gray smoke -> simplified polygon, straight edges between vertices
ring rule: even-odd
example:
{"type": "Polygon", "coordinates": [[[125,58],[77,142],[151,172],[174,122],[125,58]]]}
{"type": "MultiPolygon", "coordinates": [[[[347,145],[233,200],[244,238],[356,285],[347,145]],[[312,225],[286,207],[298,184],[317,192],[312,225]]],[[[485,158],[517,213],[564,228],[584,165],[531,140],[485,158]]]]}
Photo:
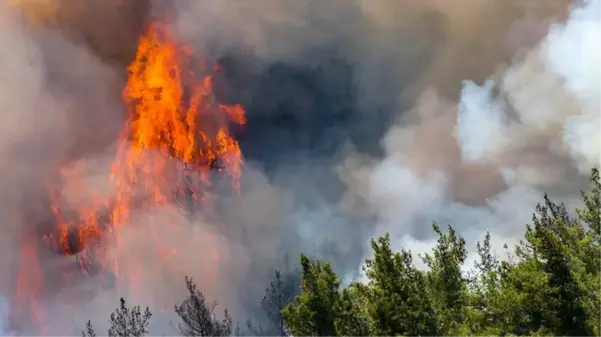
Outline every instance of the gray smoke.
{"type": "Polygon", "coordinates": [[[427,237],[431,220],[452,224],[470,242],[474,242],[490,231],[499,251],[503,243],[514,243],[522,233],[536,204],[545,191],[557,200],[573,206],[577,201],[578,192],[591,168],[599,166],[601,139],[599,68],[599,49],[596,42],[600,35],[599,2],[590,1],[584,8],[575,8],[566,24],[558,23],[551,26],[547,35],[539,44],[517,55],[508,65],[503,65],[480,86],[474,83],[477,79],[465,78],[458,102],[443,99],[435,89],[425,92],[412,110],[401,115],[399,123],[390,129],[384,139],[386,159],[367,164],[357,164],[356,160],[349,160],[350,180],[356,183],[355,195],[367,195],[366,202],[381,218],[374,234],[391,233],[399,247],[410,248],[417,252],[431,249],[436,241],[427,237]],[[415,115],[420,119],[414,123],[404,122],[415,115]],[[358,166],[364,171],[357,176],[358,166]]]}
{"type": "MultiPolygon", "coordinates": [[[[89,318],[103,331],[120,295],[154,310],[152,333],[174,333],[172,306],[184,298],[183,275],[193,276],[206,296],[231,309],[236,319],[256,318],[256,307],[274,269],[288,253],[294,261],[300,251],[331,260],[347,280],[356,278],[371,237],[390,231],[396,248],[410,248],[415,252],[428,251],[433,245],[431,222],[452,223],[471,244],[490,229],[498,248],[519,238],[543,192],[573,204],[591,166],[599,164],[599,48],[594,44],[599,34],[598,2],[587,4],[588,18],[577,9],[568,21],[569,1],[471,0],[460,4],[450,0],[410,2],[390,0],[344,1],[230,1],[204,0],[168,2],[129,1],[125,6],[91,1],[69,2],[62,0],[56,26],[35,27],[25,23],[13,7],[0,6],[0,40],[12,48],[0,58],[2,74],[2,121],[0,205],[4,214],[2,256],[1,290],[7,299],[14,288],[20,236],[48,214],[43,183],[65,158],[77,159],[70,169],[84,177],[83,185],[65,186],[64,194],[70,203],[85,203],[93,193],[111,196],[115,192],[106,183],[117,134],[123,122],[124,111],[119,94],[124,82],[123,69],[135,49],[135,38],[148,17],[169,14],[178,37],[212,62],[220,62],[225,71],[215,84],[219,101],[243,104],[248,112],[248,126],[237,132],[246,160],[241,198],[222,197],[222,215],[202,214],[190,221],[173,207],[137,211],[123,231],[124,244],[110,248],[125,273],[140,281],[133,288],[98,277],[80,277],[65,288],[61,268],[73,262],[63,257],[43,258],[45,282],[56,284],[53,292],[40,297],[47,310],[47,333],[77,333],[89,318]],[[176,246],[179,252],[159,262],[153,240],[139,240],[150,235],[161,239],[165,249],[176,246]],[[156,233],[145,224],[151,215],[156,233]]],[[[19,333],[40,334],[38,327],[19,327],[19,333]]]]}

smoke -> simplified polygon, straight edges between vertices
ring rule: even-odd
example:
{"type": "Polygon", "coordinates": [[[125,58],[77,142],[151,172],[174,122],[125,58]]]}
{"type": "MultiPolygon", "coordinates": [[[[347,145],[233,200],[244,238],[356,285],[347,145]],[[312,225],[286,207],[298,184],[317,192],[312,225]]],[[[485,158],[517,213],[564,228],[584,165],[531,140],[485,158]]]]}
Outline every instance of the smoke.
{"type": "MultiPolygon", "coordinates": [[[[20,251],[25,239],[36,233],[39,225],[51,219],[45,183],[54,178],[59,166],[68,159],[84,158],[91,166],[95,164],[98,171],[105,167],[103,158],[108,139],[113,142],[122,123],[123,110],[118,99],[123,80],[118,70],[101,61],[94,52],[75,40],[66,38],[58,27],[31,26],[19,9],[3,2],[0,6],[1,42],[11,49],[0,58],[2,76],[0,100],[4,109],[0,116],[2,124],[0,153],[1,161],[0,170],[4,178],[0,187],[0,206],[4,215],[2,227],[2,269],[0,287],[3,297],[9,301],[10,317],[18,316],[21,321],[11,321],[11,329],[21,334],[58,333],[73,330],[65,330],[65,326],[76,327],[81,325],[81,321],[71,321],[82,316],[75,315],[68,295],[79,295],[83,301],[89,298],[89,289],[99,289],[97,280],[88,280],[82,285],[76,280],[66,292],[62,272],[76,265],[73,260],[63,258],[39,248],[40,276],[34,275],[36,268],[36,255],[28,256],[20,251]],[[21,299],[20,307],[14,300],[20,291],[17,282],[36,298],[21,299]],[[24,280],[17,280],[18,266],[29,271],[24,280]],[[31,309],[43,306],[46,318],[31,309]],[[47,327],[35,324],[49,318],[47,327]]],[[[116,303],[116,298],[100,295],[93,302],[106,301],[102,314],[116,303]]],[[[28,3],[33,9],[37,11],[36,3],[28,3]]],[[[2,315],[8,321],[9,316],[2,315]]]]}
{"type": "MultiPolygon", "coordinates": [[[[601,32],[599,2],[590,0],[584,8],[574,8],[567,22],[553,24],[545,38],[534,47],[517,56],[506,66],[501,67],[480,85],[465,77],[458,102],[443,100],[435,89],[425,92],[412,110],[402,115],[400,123],[389,130],[384,140],[385,159],[363,167],[364,174],[349,179],[355,183],[357,195],[367,195],[367,204],[378,214],[380,219],[374,234],[379,235],[389,231],[397,245],[421,254],[436,245],[434,239],[428,239],[429,223],[433,220],[452,225],[471,243],[479,239],[489,230],[498,252],[504,242],[516,243],[542,193],[548,192],[552,197],[569,205],[577,202],[577,190],[583,186],[582,178],[601,163],[599,149],[601,145],[599,49],[596,42],[601,32]],[[409,126],[403,120],[418,115],[420,121],[409,126]]],[[[356,160],[350,160],[348,165],[356,165],[356,160]]],[[[356,167],[345,172],[358,172],[356,167]]]]}
{"type": "Polygon", "coordinates": [[[8,320],[10,308],[8,301],[3,298],[0,301],[0,333],[5,336],[9,336],[13,335],[13,334],[9,327],[10,322],[8,320]]]}
{"type": "Polygon", "coordinates": [[[274,270],[288,253],[294,261],[300,252],[329,259],[347,280],[358,277],[359,265],[368,255],[370,238],[390,231],[396,248],[409,248],[416,253],[428,251],[434,244],[430,223],[452,224],[472,244],[490,229],[496,247],[517,241],[544,191],[569,204],[574,203],[592,165],[599,165],[599,46],[599,2],[588,2],[585,8],[569,11],[569,1],[471,0],[458,3],[448,0],[411,2],[390,0],[343,1],[223,1],[205,0],[170,2],[56,2],[52,25],[31,26],[14,7],[0,6],[0,42],[12,48],[0,58],[2,115],[0,206],[3,212],[1,293],[8,299],[14,291],[21,236],[50,217],[43,184],[66,158],[73,162],[69,173],[82,178],[82,182],[63,189],[69,203],[84,203],[95,195],[114,196],[115,191],[106,183],[114,153],[115,140],[126,115],[119,95],[124,83],[124,67],[135,52],[136,38],[149,17],[168,15],[179,38],[192,46],[197,54],[221,65],[224,71],[214,80],[218,98],[222,102],[243,104],[249,116],[245,130],[235,130],[246,160],[241,197],[220,197],[221,214],[203,212],[189,220],[174,205],[152,210],[136,210],[121,235],[122,242],[105,252],[118,259],[122,277],[79,275],[65,287],[62,272],[75,261],[50,254],[41,258],[45,286],[53,291],[38,295],[47,312],[45,331],[36,326],[14,327],[20,334],[76,333],[89,318],[103,332],[110,312],[116,308],[118,297],[154,309],[152,333],[174,333],[172,305],[184,299],[183,275],[193,276],[206,296],[233,311],[235,319],[261,318],[255,310],[274,270]]]}

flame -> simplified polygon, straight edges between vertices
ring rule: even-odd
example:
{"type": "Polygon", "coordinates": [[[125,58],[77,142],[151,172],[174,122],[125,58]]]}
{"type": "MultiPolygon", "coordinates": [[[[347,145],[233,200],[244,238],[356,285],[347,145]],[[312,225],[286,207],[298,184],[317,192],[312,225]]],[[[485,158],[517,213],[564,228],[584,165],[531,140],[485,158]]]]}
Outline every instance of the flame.
{"type": "Polygon", "coordinates": [[[22,315],[27,314],[30,322],[41,329],[42,331],[46,331],[45,322],[46,313],[43,308],[38,302],[42,290],[43,280],[42,272],[37,255],[37,244],[34,237],[26,237],[21,245],[20,260],[21,258],[17,279],[15,299],[15,303],[11,312],[11,322],[18,322],[22,315]]]}
{"type": "MultiPolygon", "coordinates": [[[[129,222],[135,201],[133,195],[146,195],[151,208],[171,203],[182,193],[194,194],[195,200],[203,199],[197,194],[207,192],[186,188],[173,189],[174,182],[184,179],[176,164],[184,164],[189,171],[195,172],[202,180],[204,189],[211,188],[210,175],[219,160],[223,166],[219,168],[230,175],[233,188],[238,192],[243,163],[239,143],[228,134],[229,123],[244,125],[244,109],[239,105],[230,106],[218,104],[213,94],[213,78],[211,74],[206,74],[199,78],[195,72],[186,71],[187,67],[196,65],[195,69],[207,72],[208,66],[192,59],[190,49],[177,44],[162,24],[152,24],[139,42],[136,58],[128,68],[128,80],[123,93],[123,99],[129,109],[129,119],[123,131],[112,171],[112,181],[117,187],[117,197],[112,213],[112,226],[117,229],[129,222]]],[[[168,247],[162,244],[159,231],[154,224],[153,218],[148,218],[150,240],[154,240],[158,259],[166,264],[172,255],[177,253],[175,247],[168,247]]],[[[130,283],[135,285],[140,280],[135,276],[139,271],[129,270],[130,283]]],[[[119,275],[119,265],[114,265],[114,273],[119,275]]]]}
{"type": "MultiPolygon", "coordinates": [[[[243,125],[245,121],[243,108],[239,105],[231,106],[217,104],[213,95],[213,80],[211,75],[206,75],[195,84],[194,79],[195,74],[184,71],[182,65],[191,63],[189,50],[178,45],[171,39],[163,26],[154,23],[148,30],[146,35],[139,42],[136,59],[128,68],[129,79],[123,93],[124,100],[129,106],[130,118],[124,132],[113,171],[122,174],[115,177],[115,183],[121,186],[118,204],[113,215],[114,219],[127,219],[128,213],[127,207],[123,207],[134,184],[140,181],[153,184],[148,187],[155,203],[167,202],[171,197],[166,193],[170,184],[163,179],[169,176],[169,165],[163,158],[175,158],[206,176],[220,158],[225,164],[224,170],[231,173],[233,182],[237,189],[242,167],[241,151],[238,144],[227,132],[229,122],[243,125]],[[150,158],[148,150],[153,150],[164,156],[150,158]],[[184,88],[184,82],[190,83],[191,92],[186,94],[184,88]]],[[[199,68],[203,70],[207,68],[201,64],[199,68]]]]}
{"type": "MultiPolygon", "coordinates": [[[[115,159],[110,169],[110,182],[116,191],[113,201],[98,197],[90,205],[68,205],[55,185],[49,189],[52,211],[56,219],[56,232],[43,235],[42,240],[49,247],[66,255],[78,254],[76,247],[99,251],[109,237],[118,248],[124,244],[120,234],[125,226],[132,226],[132,215],[139,208],[151,209],[175,203],[184,195],[204,204],[209,204],[213,176],[216,171],[229,178],[234,191],[239,192],[243,163],[241,151],[238,143],[229,133],[230,124],[242,125],[246,123],[244,109],[239,105],[224,105],[217,102],[213,92],[213,74],[219,67],[209,67],[204,61],[193,58],[190,48],[177,43],[163,24],[151,24],[139,41],[135,60],[127,67],[128,77],[122,97],[129,114],[117,144],[115,159]],[[187,180],[191,174],[199,177],[202,184],[192,186],[187,180]],[[65,210],[71,208],[75,215],[69,216],[65,210]]],[[[158,262],[169,266],[169,259],[179,252],[161,241],[161,233],[171,224],[156,224],[150,216],[146,219],[135,219],[144,227],[145,240],[152,240],[158,262]]],[[[128,264],[126,276],[121,270],[117,256],[108,256],[106,252],[102,267],[135,289],[140,280],[139,264],[128,264]]],[[[64,168],[61,172],[61,188],[65,182],[84,190],[78,175],[64,168]]],[[[28,285],[27,281],[19,280],[19,289],[29,289],[30,295],[21,295],[28,299],[36,289],[28,285]]],[[[22,272],[23,277],[41,281],[41,277],[22,272]]],[[[37,261],[28,245],[27,256],[37,261]]],[[[32,324],[43,326],[41,318],[32,324]]]]}

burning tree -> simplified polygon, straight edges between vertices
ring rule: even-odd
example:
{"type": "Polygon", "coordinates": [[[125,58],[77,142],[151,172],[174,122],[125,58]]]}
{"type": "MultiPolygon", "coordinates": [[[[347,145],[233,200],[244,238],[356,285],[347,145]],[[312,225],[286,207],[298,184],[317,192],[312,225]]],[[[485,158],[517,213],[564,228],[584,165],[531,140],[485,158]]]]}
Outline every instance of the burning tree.
{"type": "MultiPolygon", "coordinates": [[[[41,296],[44,276],[36,257],[40,241],[44,246],[63,255],[94,256],[98,263],[92,263],[85,259],[78,259],[90,270],[100,269],[123,283],[136,287],[138,267],[120,268],[117,259],[104,251],[107,242],[122,248],[121,234],[123,226],[132,226],[132,211],[142,208],[151,210],[166,206],[185,205],[184,213],[193,213],[200,205],[210,209],[216,170],[231,181],[231,189],[238,192],[243,163],[240,147],[228,131],[230,124],[245,124],[245,113],[241,105],[223,105],[216,101],[213,92],[213,73],[220,70],[192,57],[190,48],[177,43],[165,25],[156,22],[149,25],[139,41],[136,57],[128,68],[128,80],[123,91],[123,100],[129,111],[129,116],[123,128],[107,183],[116,191],[113,197],[96,197],[94,191],[85,191],[85,186],[79,186],[79,178],[71,169],[73,162],[60,169],[60,178],[50,190],[49,197],[54,221],[50,225],[54,230],[26,235],[23,251],[24,257],[18,277],[16,305],[23,312],[23,307],[32,306],[31,324],[40,327],[44,325],[44,311],[36,305],[35,299],[41,296]],[[72,205],[60,195],[66,183],[94,196],[84,204],[72,205]],[[127,275],[119,272],[128,269],[127,275]]],[[[163,234],[183,229],[170,224],[156,224],[151,215],[134,221],[145,227],[146,238],[155,244],[154,255],[143,258],[155,258],[166,267],[178,250],[164,243],[163,234]]]]}

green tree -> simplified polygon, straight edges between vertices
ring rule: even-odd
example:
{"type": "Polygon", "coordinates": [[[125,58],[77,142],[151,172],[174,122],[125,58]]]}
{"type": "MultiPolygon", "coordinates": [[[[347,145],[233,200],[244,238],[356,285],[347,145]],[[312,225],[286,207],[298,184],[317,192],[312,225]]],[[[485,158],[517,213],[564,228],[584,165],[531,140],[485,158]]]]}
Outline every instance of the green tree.
{"type": "Polygon", "coordinates": [[[586,313],[583,304],[583,290],[577,279],[577,270],[582,263],[579,255],[583,252],[582,241],[586,239],[584,227],[577,221],[570,218],[564,205],[554,203],[545,195],[544,204],[537,206],[537,213],[533,217],[533,226],[528,225],[525,237],[526,241],[519,247],[518,252],[525,262],[533,261],[547,276],[548,285],[552,291],[552,296],[546,305],[553,308],[553,313],[547,317],[542,317],[542,323],[556,333],[563,335],[590,335],[594,333],[586,323],[586,313]]]}
{"type": "Polygon", "coordinates": [[[554,291],[549,285],[549,277],[540,267],[536,260],[525,260],[507,267],[500,281],[499,295],[496,302],[491,304],[488,310],[492,311],[496,318],[496,322],[491,322],[491,325],[496,323],[499,329],[499,333],[503,335],[507,334],[520,335],[553,334],[550,322],[553,316],[554,291]]]}
{"type": "MultiPolygon", "coordinates": [[[[598,169],[591,172],[591,188],[582,194],[583,207],[571,215],[563,204],[557,204],[545,195],[543,203],[538,205],[522,241],[512,251],[505,245],[507,260],[500,260],[492,251],[489,232],[476,246],[479,259],[467,275],[461,270],[467,255],[465,240],[450,226],[445,234],[435,222],[432,227],[439,237],[433,252],[422,257],[429,270],[422,271],[415,268],[410,251],[392,252],[389,234],[372,241],[373,258],[365,262],[366,283],[352,283],[344,289],[340,289],[340,280],[329,263],[312,260],[301,254],[300,293],[294,297],[296,282],[286,282],[279,270],[263,297],[262,307],[277,327],[277,334],[310,335],[483,335],[601,335],[601,188],[598,169]]],[[[232,322],[226,310],[224,320],[217,320],[214,313],[216,304],[207,302],[191,279],[185,278],[190,295],[176,310],[183,322],[179,327],[185,336],[219,336],[232,334],[232,322]]],[[[141,314],[138,306],[129,311],[123,299],[120,308],[111,317],[110,336],[143,336],[151,313],[141,314]]],[[[96,336],[89,320],[81,336],[96,336]]]]}
{"type": "Polygon", "coordinates": [[[598,245],[601,245],[601,184],[599,170],[594,168],[591,173],[590,179],[591,183],[591,191],[587,193],[583,190],[581,198],[586,208],[576,210],[580,220],[589,226],[588,233],[590,236],[594,238],[598,245]]]}
{"type": "Polygon", "coordinates": [[[365,295],[366,293],[360,283],[354,283],[342,291],[341,297],[338,303],[335,311],[338,313],[335,322],[336,331],[339,335],[346,336],[367,336],[372,334],[367,308],[368,308],[368,299],[365,295]]]}
{"type": "Polygon", "coordinates": [[[399,253],[393,253],[390,246],[390,236],[388,235],[372,241],[372,248],[374,252],[374,259],[366,261],[365,269],[368,280],[368,284],[362,288],[367,299],[367,309],[372,325],[372,333],[378,335],[434,335],[438,334],[436,321],[424,274],[413,266],[411,252],[403,250],[399,253]]]}
{"type": "Polygon", "coordinates": [[[424,262],[430,269],[427,274],[428,291],[432,298],[433,306],[436,312],[438,327],[441,334],[468,334],[470,333],[463,324],[467,322],[468,312],[468,303],[467,280],[462,274],[462,267],[467,256],[467,252],[464,239],[457,235],[453,227],[448,226],[448,234],[443,233],[437,223],[433,223],[433,228],[439,237],[435,248],[432,254],[425,254],[422,258],[424,262]]]}
{"type": "Polygon", "coordinates": [[[601,335],[601,229],[601,184],[599,170],[595,168],[591,173],[591,189],[589,193],[582,191],[582,198],[585,208],[575,210],[580,220],[588,226],[585,238],[579,242],[582,249],[579,255],[581,263],[574,263],[573,265],[578,267],[577,272],[575,273],[577,281],[583,290],[583,301],[582,305],[587,313],[587,325],[590,326],[595,336],[601,335]]]}
{"type": "Polygon", "coordinates": [[[301,294],[297,295],[294,302],[287,305],[282,312],[285,323],[288,328],[293,335],[330,336],[336,335],[336,308],[340,299],[339,287],[341,282],[329,263],[325,263],[317,261],[311,261],[304,253],[301,257],[301,294]]]}
{"type": "Polygon", "coordinates": [[[503,317],[503,313],[499,313],[496,309],[499,302],[500,290],[500,281],[502,273],[502,265],[496,255],[492,252],[490,241],[491,237],[489,232],[487,232],[483,242],[477,242],[476,249],[479,257],[470,273],[468,280],[468,304],[470,316],[468,319],[471,324],[469,328],[473,334],[494,335],[501,334],[499,320],[503,317]]]}

